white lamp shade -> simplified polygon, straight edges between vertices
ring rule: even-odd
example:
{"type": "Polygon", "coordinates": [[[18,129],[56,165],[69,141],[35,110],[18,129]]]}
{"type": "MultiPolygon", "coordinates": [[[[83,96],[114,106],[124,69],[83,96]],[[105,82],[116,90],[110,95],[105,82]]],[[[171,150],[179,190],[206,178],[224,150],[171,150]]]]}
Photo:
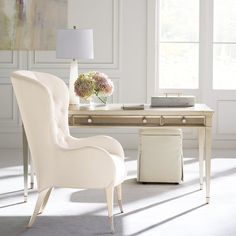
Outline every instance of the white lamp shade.
{"type": "Polygon", "coordinates": [[[59,29],[57,33],[57,37],[56,54],[57,58],[72,59],[93,59],[94,55],[93,40],[93,30],[91,29],[59,29]]]}

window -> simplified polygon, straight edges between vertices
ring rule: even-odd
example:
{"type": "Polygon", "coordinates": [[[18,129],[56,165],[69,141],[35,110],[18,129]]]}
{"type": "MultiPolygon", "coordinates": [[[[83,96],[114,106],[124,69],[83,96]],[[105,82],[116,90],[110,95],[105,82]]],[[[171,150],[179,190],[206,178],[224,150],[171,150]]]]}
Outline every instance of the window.
{"type": "Polygon", "coordinates": [[[199,67],[198,63],[199,59],[199,0],[160,0],[160,41],[159,64],[159,88],[176,89],[194,89],[198,88],[198,73],[199,67]]]}
{"type": "Polygon", "coordinates": [[[159,0],[160,4],[158,8],[159,23],[158,30],[159,28],[158,73],[158,87],[161,89],[199,89],[199,74],[204,75],[204,79],[208,78],[213,89],[223,90],[236,89],[236,0],[159,0]],[[199,67],[199,58],[207,58],[209,64],[207,68],[203,68],[199,67]],[[199,41],[199,34],[206,36],[203,41],[199,41]],[[206,51],[202,50],[199,52],[200,47],[206,49],[206,51]],[[206,28],[204,24],[208,24],[206,28]]]}
{"type": "Polygon", "coordinates": [[[214,33],[213,56],[213,89],[236,89],[236,13],[235,15],[236,9],[236,0],[214,0],[214,33]]]}

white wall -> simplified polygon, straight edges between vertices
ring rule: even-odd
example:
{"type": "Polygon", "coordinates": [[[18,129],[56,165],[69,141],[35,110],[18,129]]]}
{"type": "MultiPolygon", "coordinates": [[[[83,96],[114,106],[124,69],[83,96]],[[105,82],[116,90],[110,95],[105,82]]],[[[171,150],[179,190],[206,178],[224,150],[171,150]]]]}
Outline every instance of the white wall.
{"type": "MultiPolygon", "coordinates": [[[[82,61],[79,65],[79,71],[98,70],[108,74],[115,84],[115,91],[112,98],[112,102],[119,102],[123,103],[132,102],[144,102],[152,95],[147,93],[152,90],[146,75],[152,76],[153,61],[149,62],[152,57],[146,58],[152,54],[152,49],[148,43],[151,42],[149,27],[155,25],[151,22],[154,17],[147,14],[150,10],[150,5],[148,5],[152,0],[69,0],[69,4],[68,13],[69,17],[68,22],[69,27],[76,26],[82,28],[93,28],[94,32],[95,58],[93,61],[82,61]]],[[[16,102],[13,93],[9,78],[11,72],[18,69],[25,69],[50,72],[57,75],[67,82],[69,73],[69,61],[56,59],[54,51],[13,51],[0,51],[0,148],[10,148],[21,147],[21,124],[16,102]]],[[[77,136],[83,136],[101,133],[105,133],[113,136],[119,139],[126,148],[137,148],[137,129],[132,128],[98,129],[88,129],[84,128],[78,129],[73,128],[72,133],[77,136]]],[[[185,145],[190,148],[196,147],[196,132],[188,131],[185,136],[185,145]]]]}
{"type": "MultiPolygon", "coordinates": [[[[146,4],[146,0],[126,0],[122,1],[116,0],[69,0],[68,13],[68,27],[75,25],[81,28],[93,28],[94,32],[95,58],[93,61],[84,61],[79,63],[79,71],[98,70],[108,74],[115,84],[115,91],[112,98],[113,102],[145,102],[146,96],[146,4]]],[[[10,82],[9,76],[12,71],[19,69],[25,69],[50,72],[59,76],[66,82],[68,82],[69,68],[69,61],[56,59],[54,51],[19,51],[0,51],[0,147],[21,147],[21,125],[18,110],[10,82]]],[[[137,140],[136,129],[117,128],[104,130],[94,129],[72,129],[72,134],[83,136],[106,132],[120,139],[125,146],[129,148],[135,148],[137,140]]]]}

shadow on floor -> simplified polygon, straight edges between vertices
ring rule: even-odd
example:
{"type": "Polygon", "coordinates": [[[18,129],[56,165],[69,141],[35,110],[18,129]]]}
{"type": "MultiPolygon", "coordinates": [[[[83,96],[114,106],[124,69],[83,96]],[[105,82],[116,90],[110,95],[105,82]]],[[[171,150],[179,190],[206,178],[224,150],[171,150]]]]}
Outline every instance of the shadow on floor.
{"type": "MultiPolygon", "coordinates": [[[[29,221],[29,217],[15,216],[10,217],[8,216],[4,217],[0,217],[0,235],[3,236],[71,236],[77,235],[81,236],[96,235],[111,235],[108,217],[104,216],[99,216],[91,215],[87,215],[73,216],[38,216],[34,224],[30,229],[26,227],[29,221]]],[[[116,229],[116,233],[113,235],[122,235],[122,219],[115,218],[114,221],[116,229]]]]}

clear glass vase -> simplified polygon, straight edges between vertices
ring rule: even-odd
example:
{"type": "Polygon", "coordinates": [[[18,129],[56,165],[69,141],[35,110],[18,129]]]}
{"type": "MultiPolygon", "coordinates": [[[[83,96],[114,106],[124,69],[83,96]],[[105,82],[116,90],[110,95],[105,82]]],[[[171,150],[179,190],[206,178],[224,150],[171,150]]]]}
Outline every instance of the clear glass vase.
{"type": "Polygon", "coordinates": [[[90,102],[90,106],[106,106],[107,104],[107,97],[97,96],[95,95],[91,97],[90,102]]]}

